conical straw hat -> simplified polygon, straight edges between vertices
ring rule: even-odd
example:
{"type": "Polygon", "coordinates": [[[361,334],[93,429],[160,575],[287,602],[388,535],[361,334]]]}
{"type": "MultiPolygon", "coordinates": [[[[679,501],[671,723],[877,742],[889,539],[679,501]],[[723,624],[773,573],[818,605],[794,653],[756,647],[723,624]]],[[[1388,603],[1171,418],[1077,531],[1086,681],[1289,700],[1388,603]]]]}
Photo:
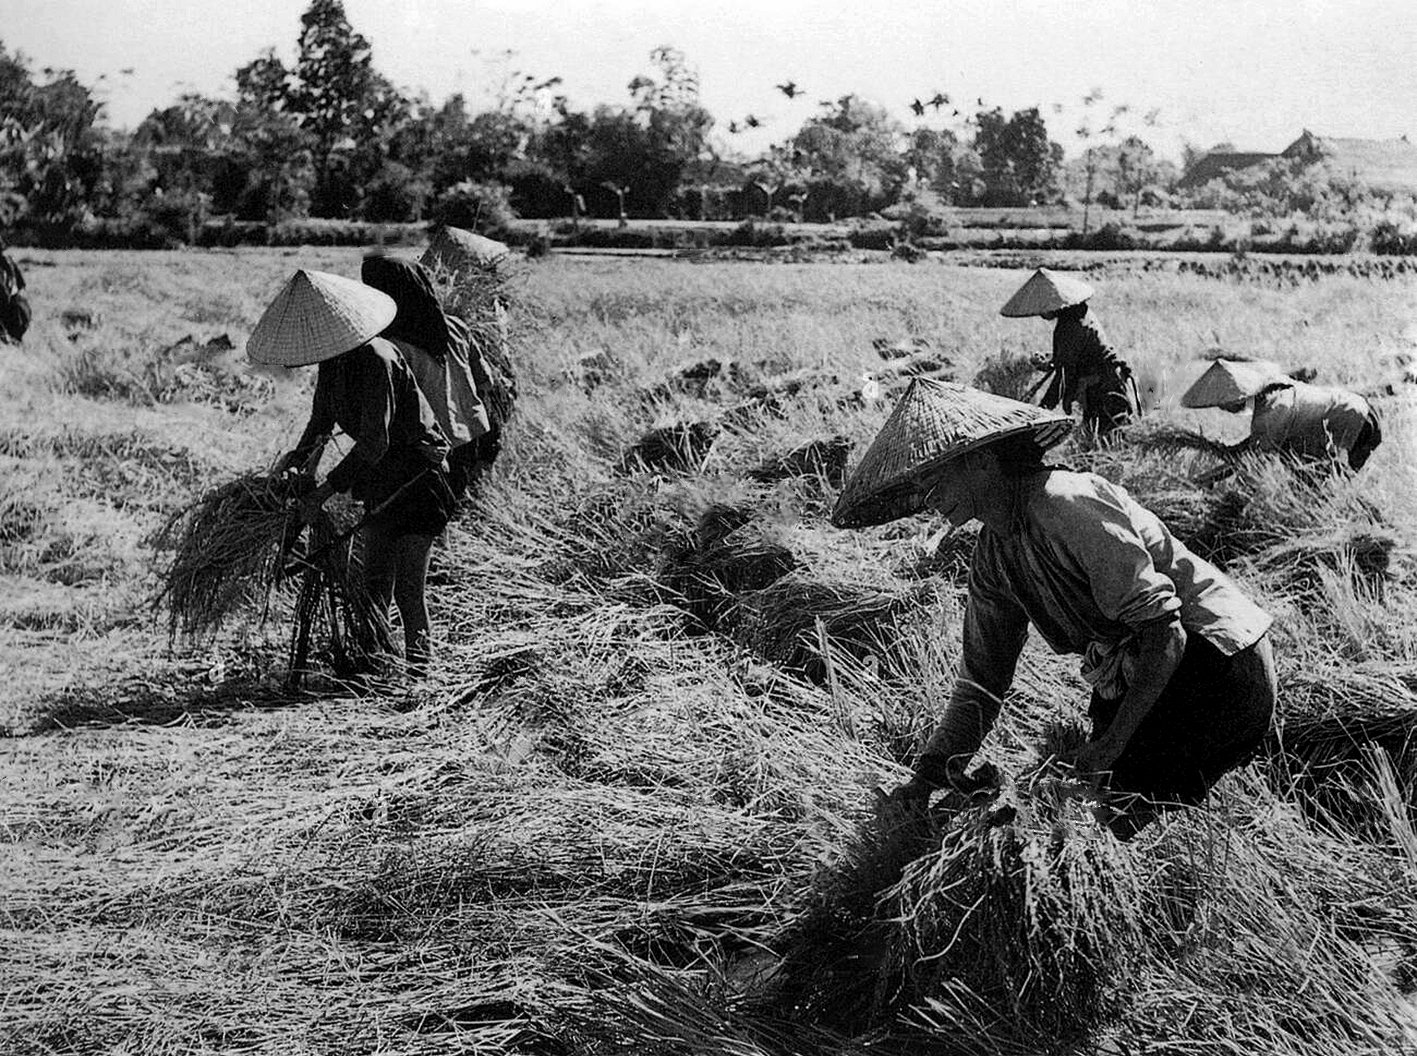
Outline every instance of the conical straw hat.
{"type": "Polygon", "coordinates": [[[358,347],[385,329],[394,320],[397,310],[394,300],[384,293],[355,280],[324,272],[301,269],[290,279],[267,308],[247,341],[247,353],[254,362],[296,367],[321,362],[358,347]]]}
{"type": "Polygon", "coordinates": [[[1277,363],[1265,360],[1245,361],[1217,359],[1181,397],[1181,406],[1194,409],[1220,406],[1241,401],[1257,394],[1271,384],[1292,382],[1277,363]]]}
{"type": "Polygon", "coordinates": [[[999,312],[1005,317],[1025,317],[1034,316],[1084,302],[1094,293],[1093,287],[1079,279],[1044,268],[1039,268],[1008,301],[999,312]]]}
{"type": "Polygon", "coordinates": [[[947,463],[973,449],[1021,433],[1033,433],[1042,447],[1050,446],[1063,438],[1072,426],[1071,418],[1025,403],[955,383],[921,378],[914,379],[852,474],[833,511],[832,523],[839,527],[867,527],[923,510],[947,463]]]}
{"type": "Polygon", "coordinates": [[[418,262],[435,271],[444,269],[455,272],[467,267],[474,267],[495,272],[500,264],[510,253],[509,247],[503,243],[463,229],[444,225],[439,227],[418,262]]]}

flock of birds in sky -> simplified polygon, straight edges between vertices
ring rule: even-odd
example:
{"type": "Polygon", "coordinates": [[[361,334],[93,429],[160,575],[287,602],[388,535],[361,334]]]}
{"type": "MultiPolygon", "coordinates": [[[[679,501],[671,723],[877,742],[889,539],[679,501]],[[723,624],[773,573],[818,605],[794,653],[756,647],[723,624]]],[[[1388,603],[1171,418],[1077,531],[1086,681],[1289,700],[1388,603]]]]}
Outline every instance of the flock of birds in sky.
{"type": "MultiPolygon", "coordinates": [[[[928,99],[914,98],[909,107],[918,119],[923,117],[928,107],[938,113],[943,108],[952,105],[951,97],[946,93],[937,90],[928,99]]],[[[754,114],[749,114],[741,120],[736,119],[729,122],[728,130],[732,135],[763,126],[767,122],[754,114]]],[[[790,101],[805,93],[793,79],[774,85],[790,101]]],[[[838,106],[845,110],[849,108],[851,96],[846,96],[836,100],[819,100],[819,106],[826,108],[838,106]]],[[[951,110],[951,117],[959,118],[963,112],[956,107],[951,110]]],[[[979,97],[976,104],[981,108],[985,105],[983,98],[979,97]]],[[[966,122],[972,121],[973,117],[965,117],[966,122]]]]}
{"type": "MultiPolygon", "coordinates": [[[[962,118],[965,124],[974,123],[978,118],[964,113],[948,93],[937,90],[927,98],[915,97],[908,106],[917,119],[923,118],[929,109],[937,113],[950,106],[950,118],[962,118]]],[[[761,127],[767,122],[754,114],[748,114],[744,119],[729,121],[728,130],[732,135],[761,127]]],[[[1110,133],[1116,130],[1117,120],[1132,110],[1128,104],[1120,104],[1112,108],[1110,117],[1101,132],[1110,133]]],[[[793,79],[774,85],[790,101],[805,93],[793,79]]],[[[1103,99],[1101,88],[1093,88],[1082,100],[1084,108],[1090,108],[1103,99]]],[[[848,95],[837,100],[819,100],[819,106],[826,108],[837,106],[848,110],[852,96],[848,95]]],[[[1155,127],[1161,110],[1152,108],[1142,119],[1142,124],[1148,127],[1155,127]]],[[[1095,132],[1085,121],[1076,132],[1081,137],[1086,138],[1095,132]]],[[[1053,103],[1051,109],[1055,115],[1063,114],[1065,107],[1060,103],[1053,103]]],[[[976,98],[976,107],[981,110],[986,106],[981,96],[976,98]]]]}
{"type": "MultiPolygon", "coordinates": [[[[936,90],[929,98],[915,97],[908,106],[916,118],[924,118],[927,109],[937,113],[950,106],[950,118],[962,118],[967,125],[977,119],[963,113],[947,93],[936,90]]],[[[740,119],[731,120],[728,125],[728,132],[735,135],[765,125],[767,120],[751,113],[740,119]]],[[[794,100],[806,91],[791,79],[774,86],[789,100],[794,100]]],[[[1124,103],[1113,108],[1110,120],[1101,131],[1110,132],[1115,130],[1117,118],[1127,113],[1130,108],[1124,103]]],[[[848,95],[836,100],[819,100],[819,106],[826,108],[836,106],[845,111],[849,108],[852,96],[848,95]]],[[[1102,90],[1094,88],[1083,100],[1084,107],[1090,107],[1102,99],[1102,90]]],[[[1143,117],[1143,124],[1151,128],[1157,123],[1159,110],[1153,109],[1143,117]]],[[[54,77],[67,72],[53,67],[43,67],[44,76],[54,77]]],[[[1094,132],[1085,122],[1077,131],[1078,135],[1085,138],[1094,132]]],[[[135,67],[126,67],[119,70],[119,76],[130,77],[135,74],[135,67]]],[[[1053,114],[1061,114],[1065,108],[1059,103],[1053,103],[1052,108],[1053,114]]],[[[558,77],[535,87],[540,88],[561,83],[558,77]]],[[[174,81],[174,87],[190,86],[188,81],[174,81]]],[[[985,106],[983,97],[977,97],[976,106],[981,109],[985,106]]],[[[103,81],[109,77],[106,73],[99,73],[96,80],[103,81]]],[[[535,79],[530,75],[526,75],[527,82],[535,79]]]]}

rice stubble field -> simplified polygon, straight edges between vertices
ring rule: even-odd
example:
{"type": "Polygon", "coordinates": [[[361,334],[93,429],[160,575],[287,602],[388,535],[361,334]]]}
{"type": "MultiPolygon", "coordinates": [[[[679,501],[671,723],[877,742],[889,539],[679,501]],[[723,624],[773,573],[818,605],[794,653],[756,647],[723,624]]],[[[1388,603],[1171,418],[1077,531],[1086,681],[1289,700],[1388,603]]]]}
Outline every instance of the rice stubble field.
{"type": "Polygon", "coordinates": [[[154,533],[206,490],[271,464],[302,427],[314,373],[253,374],[240,348],[267,300],[297,265],[356,275],[356,250],[22,254],[37,320],[23,348],[1,347],[0,722],[0,1050],[19,1053],[494,1052],[1386,1053],[1417,1048],[1417,745],[1417,614],[1411,558],[1417,389],[1404,387],[1417,282],[1332,275],[1304,283],[1212,279],[1113,262],[1093,273],[1096,311],[1157,409],[1129,442],[1101,449],[1069,444],[1058,458],[1122,482],[1272,610],[1282,686],[1278,731],[1261,759],[1223,782],[1206,808],[1170,816],[1127,845],[1103,833],[1046,754],[1077,732],[1087,696],[1074,664],[1031,641],[987,756],[1010,776],[997,801],[947,803],[912,827],[876,816],[873,789],[898,782],[947,694],[957,650],[970,536],[925,516],[856,534],[826,524],[846,450],[858,458],[891,404],[860,398],[863,371],[892,381],[872,342],[913,344],[955,377],[1010,391],[1033,382],[1018,358],[1048,348],[1047,324],[996,315],[1022,272],[939,263],[795,264],[559,259],[523,263],[513,283],[521,396],[493,482],[449,530],[434,559],[435,674],[398,692],[360,694],[327,678],[284,689],[291,598],[279,593],[209,640],[168,642],[166,614],[150,605],[163,559],[154,533]],[[1376,396],[1387,439],[1360,476],[1308,483],[1281,464],[1245,459],[1221,485],[1196,485],[1211,457],[1160,442],[1167,426],[1238,440],[1243,419],[1178,410],[1178,393],[1218,353],[1273,358],[1376,396]],[[695,438],[631,449],[649,429],[696,422],[695,438]]]}

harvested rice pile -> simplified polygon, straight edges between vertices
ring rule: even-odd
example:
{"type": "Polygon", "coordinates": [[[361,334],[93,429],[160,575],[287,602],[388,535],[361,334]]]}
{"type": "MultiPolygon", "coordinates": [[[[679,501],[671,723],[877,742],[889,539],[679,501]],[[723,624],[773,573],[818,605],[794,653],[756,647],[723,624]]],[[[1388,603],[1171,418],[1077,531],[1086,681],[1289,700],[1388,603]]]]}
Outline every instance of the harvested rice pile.
{"type": "Polygon", "coordinates": [[[792,572],[764,588],[743,596],[733,636],[773,663],[816,684],[828,680],[828,651],[837,650],[860,661],[874,657],[882,674],[901,674],[909,665],[894,646],[914,615],[925,610],[934,596],[927,584],[916,588],[884,588],[868,584],[825,580],[810,572],[792,572]]]}
{"type": "Polygon", "coordinates": [[[781,533],[762,523],[753,504],[714,505],[704,512],[694,530],[681,539],[667,542],[657,578],[704,629],[720,632],[783,670],[818,685],[828,679],[828,653],[839,653],[863,662],[872,657],[881,673],[890,674],[907,666],[895,645],[903,628],[929,607],[935,595],[932,587],[872,578],[840,579],[823,570],[810,568],[781,541],[781,533]]]}
{"type": "Polygon", "coordinates": [[[466,324],[472,349],[475,378],[494,430],[500,430],[511,416],[517,397],[517,380],[512,348],[516,338],[512,324],[513,299],[511,285],[514,276],[508,246],[461,229],[440,227],[420,261],[427,266],[442,289],[444,310],[466,324]]]}
{"type": "Polygon", "coordinates": [[[706,629],[727,631],[737,622],[739,599],[746,592],[766,588],[799,565],[789,548],[773,540],[753,518],[755,512],[748,506],[714,505],[704,512],[689,541],[667,548],[661,579],[667,587],[681,597],[684,608],[706,629]]]}
{"type": "Polygon", "coordinates": [[[720,431],[719,426],[712,422],[699,421],[687,423],[680,423],[650,430],[625,452],[616,467],[616,472],[623,475],[642,471],[683,472],[694,472],[700,469],[720,431]]]}
{"type": "Polygon", "coordinates": [[[1380,756],[1396,772],[1405,809],[1417,810],[1417,678],[1417,667],[1385,665],[1380,669],[1370,666],[1357,668],[1309,669],[1292,672],[1286,680],[1278,718],[1265,763],[1277,784],[1292,788],[1306,806],[1338,827],[1363,830],[1370,836],[1386,822],[1380,798],[1372,794],[1375,760],[1380,756]]]}
{"type": "Polygon", "coordinates": [[[845,480],[845,469],[852,445],[849,439],[839,436],[823,440],[814,440],[783,455],[768,460],[748,472],[748,478],[765,483],[797,477],[822,477],[834,488],[841,489],[845,480]]]}

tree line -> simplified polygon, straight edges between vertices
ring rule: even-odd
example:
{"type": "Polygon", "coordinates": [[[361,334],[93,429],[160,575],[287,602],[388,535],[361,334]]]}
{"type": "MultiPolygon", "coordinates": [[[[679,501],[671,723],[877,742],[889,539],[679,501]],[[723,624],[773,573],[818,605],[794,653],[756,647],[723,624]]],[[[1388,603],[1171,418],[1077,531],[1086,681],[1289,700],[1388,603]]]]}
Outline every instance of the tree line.
{"type": "MultiPolygon", "coordinates": [[[[1080,128],[1089,149],[1069,165],[1038,107],[1009,112],[978,103],[956,128],[906,127],[882,107],[852,95],[821,101],[795,132],[754,159],[724,157],[709,140],[716,121],[700,101],[698,79],[681,52],[667,46],[652,53],[648,70],[629,81],[627,101],[577,110],[562,91],[561,79],[506,71],[493,105],[474,113],[457,93],[439,103],[400,90],[374,66],[372,44],[351,26],[340,0],[313,0],[302,16],[293,65],[269,50],[236,71],[234,98],[184,94],[125,133],[106,127],[95,91],[66,70],[37,79],[24,58],[0,48],[0,223],[60,231],[104,217],[152,225],[181,238],[213,216],[269,223],[304,217],[390,222],[429,219],[493,229],[510,218],[588,215],[715,219],[758,215],[813,221],[864,215],[924,197],[948,206],[1027,206],[1071,198],[1117,206],[1163,200],[1176,170],[1158,161],[1143,139],[1080,128]]],[[[932,100],[912,104],[918,117],[927,107],[961,109],[938,91],[932,100]]],[[[791,82],[776,87],[792,98],[801,92],[791,82]]]]}

